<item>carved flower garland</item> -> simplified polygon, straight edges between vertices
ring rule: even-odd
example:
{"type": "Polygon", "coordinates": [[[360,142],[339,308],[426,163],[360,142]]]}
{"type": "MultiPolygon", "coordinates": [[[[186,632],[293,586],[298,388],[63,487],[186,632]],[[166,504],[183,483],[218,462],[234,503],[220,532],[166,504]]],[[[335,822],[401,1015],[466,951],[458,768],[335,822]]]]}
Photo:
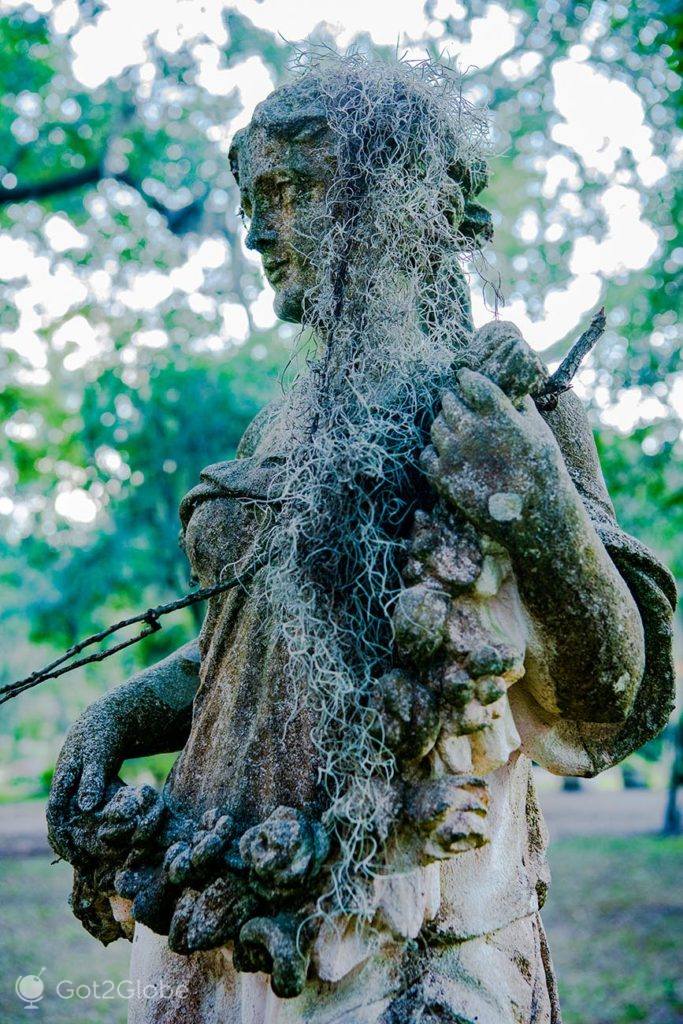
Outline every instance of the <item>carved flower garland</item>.
{"type": "Polygon", "coordinates": [[[268,899],[300,893],[310,887],[310,883],[320,872],[329,852],[329,838],[322,826],[299,811],[283,806],[276,809],[266,821],[250,829],[242,836],[239,846],[241,855],[249,870],[249,882],[253,889],[268,899]]]}

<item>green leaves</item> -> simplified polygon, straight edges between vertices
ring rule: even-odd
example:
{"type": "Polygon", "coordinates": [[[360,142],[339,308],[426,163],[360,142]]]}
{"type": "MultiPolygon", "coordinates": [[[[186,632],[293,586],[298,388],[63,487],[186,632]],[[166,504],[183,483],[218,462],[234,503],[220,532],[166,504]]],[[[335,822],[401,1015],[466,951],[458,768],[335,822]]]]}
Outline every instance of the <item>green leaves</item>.
{"type": "MultiPolygon", "coordinates": [[[[58,647],[91,627],[187,589],[186,565],[177,545],[177,504],[205,464],[230,457],[246,423],[277,388],[277,374],[290,355],[288,335],[270,324],[260,271],[241,248],[237,193],[228,169],[227,149],[241,101],[237,92],[211,92],[202,73],[202,53],[236,71],[246,58],[259,57],[276,81],[282,81],[292,49],[233,10],[225,14],[226,43],[197,37],[165,51],[154,34],[144,41],[145,59],[92,89],[74,75],[72,42],[85,20],[59,34],[51,21],[26,6],[0,17],[0,378],[0,518],[4,536],[0,565],[5,594],[0,619],[12,638],[8,681],[44,660],[26,635],[58,647]],[[96,507],[93,523],[67,518],[54,507],[76,491],[82,508],[96,507]]],[[[682,217],[671,142],[677,118],[675,64],[681,17],[648,0],[613,20],[614,5],[518,2],[513,6],[517,43],[504,56],[467,77],[472,101],[490,103],[495,129],[491,180],[480,201],[493,214],[495,235],[483,274],[517,304],[504,317],[526,312],[543,333],[548,295],[565,291],[573,278],[572,255],[581,238],[601,244],[609,234],[603,195],[617,183],[633,191],[642,207],[641,222],[656,232],[657,248],[641,268],[614,273],[597,264],[609,328],[579,382],[591,405],[606,477],[621,521],[683,576],[683,497],[680,405],[671,400],[681,367],[681,345],[675,322],[682,254],[674,227],[682,217]],[[638,171],[642,133],[620,152],[613,171],[597,171],[562,136],[554,71],[567,58],[629,88],[640,101],[653,157],[663,161],[667,172],[647,186],[638,171]],[[623,394],[636,387],[659,403],[656,419],[627,436],[599,422],[623,394]]],[[[448,18],[427,45],[454,53],[469,37],[472,20],[486,15],[488,0],[468,0],[464,19],[448,18]]],[[[189,617],[139,649],[146,660],[196,627],[189,617]]],[[[95,688],[107,685],[131,667],[138,652],[100,671],[95,688]]],[[[586,320],[580,313],[577,326],[544,353],[559,361],[586,320]]],[[[66,712],[48,693],[42,706],[51,721],[66,712]]],[[[74,706],[86,699],[83,679],[75,689],[74,706]]]]}

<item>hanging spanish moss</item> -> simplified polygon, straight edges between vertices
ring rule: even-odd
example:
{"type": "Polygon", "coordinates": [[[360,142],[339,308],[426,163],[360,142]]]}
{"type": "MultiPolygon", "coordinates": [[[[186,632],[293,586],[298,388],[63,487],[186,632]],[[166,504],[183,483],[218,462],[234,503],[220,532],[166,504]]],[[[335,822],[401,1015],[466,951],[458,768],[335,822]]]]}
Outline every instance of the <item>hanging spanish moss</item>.
{"type": "Polygon", "coordinates": [[[290,390],[260,446],[259,454],[285,453],[278,484],[283,504],[268,533],[267,590],[288,651],[296,700],[314,709],[314,741],[327,808],[324,821],[336,845],[330,886],[319,906],[322,913],[363,915],[370,911],[369,884],[377,871],[393,814],[392,780],[396,766],[368,700],[376,678],[392,661],[391,609],[400,585],[398,557],[412,507],[418,458],[456,351],[467,343],[472,328],[462,260],[477,250],[477,234],[489,232],[489,218],[472,200],[485,183],[486,121],[463,98],[459,75],[433,63],[370,62],[356,55],[342,56],[308,53],[298,87],[320,99],[331,134],[338,171],[328,195],[317,282],[305,302],[305,324],[317,341],[316,357],[290,390]]]}

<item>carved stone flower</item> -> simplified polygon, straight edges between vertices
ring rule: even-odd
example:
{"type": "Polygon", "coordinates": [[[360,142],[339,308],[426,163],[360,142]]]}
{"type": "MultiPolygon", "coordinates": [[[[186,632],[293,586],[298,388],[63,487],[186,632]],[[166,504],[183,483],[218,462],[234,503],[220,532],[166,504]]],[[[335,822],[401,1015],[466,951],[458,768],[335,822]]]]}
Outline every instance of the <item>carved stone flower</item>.
{"type": "Polygon", "coordinates": [[[235,823],[230,815],[221,814],[217,808],[204,815],[199,825],[187,839],[175,842],[167,849],[164,861],[164,868],[171,882],[176,885],[193,885],[197,887],[203,882],[213,877],[225,867],[225,855],[231,845],[235,832],[235,823]]]}
{"type": "Polygon", "coordinates": [[[245,832],[240,841],[240,853],[249,870],[249,880],[254,889],[268,896],[276,894],[284,895],[303,889],[318,874],[329,850],[329,839],[321,825],[296,809],[280,806],[265,821],[245,832]]]}
{"type": "Polygon", "coordinates": [[[480,847],[489,841],[488,826],[488,816],[489,792],[485,781],[469,775],[450,775],[418,782],[407,787],[404,796],[404,819],[407,825],[405,841],[416,863],[426,865],[480,847]]]}
{"type": "Polygon", "coordinates": [[[98,839],[105,847],[112,848],[124,847],[142,849],[155,844],[166,810],[163,798],[151,786],[136,787],[122,786],[101,812],[101,822],[98,832],[98,839]]]}

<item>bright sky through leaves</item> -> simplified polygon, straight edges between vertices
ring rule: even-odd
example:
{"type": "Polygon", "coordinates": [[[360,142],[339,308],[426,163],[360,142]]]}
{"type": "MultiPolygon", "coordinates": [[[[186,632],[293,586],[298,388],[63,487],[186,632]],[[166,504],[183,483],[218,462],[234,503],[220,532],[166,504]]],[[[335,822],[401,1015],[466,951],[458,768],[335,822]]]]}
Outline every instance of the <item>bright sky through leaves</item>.
{"type": "MultiPolygon", "coordinates": [[[[676,25],[671,4],[609,0],[377,0],[238,0],[0,0],[0,542],[0,625],[6,680],[21,677],[78,637],[188,590],[187,566],[178,546],[178,505],[205,465],[232,457],[240,436],[261,405],[278,393],[278,376],[292,358],[296,330],[276,321],[258,257],[244,248],[238,196],[226,162],[230,139],[265,95],[286,76],[292,43],[312,33],[319,42],[418,57],[446,55],[468,72],[468,95],[491,108],[493,135],[492,182],[481,198],[494,217],[495,241],[471,273],[476,321],[490,320],[498,287],[507,300],[497,312],[518,324],[528,341],[555,364],[604,302],[608,329],[578,376],[576,387],[592,417],[605,474],[622,526],[649,545],[683,579],[683,383],[676,307],[683,250],[677,237],[681,148],[676,119],[676,25]]],[[[2,756],[15,777],[35,780],[54,763],[61,730],[98,693],[194,636],[199,623],[187,620],[63,688],[51,688],[10,710],[0,735],[0,796],[4,796],[2,756]]]]}
{"type": "MultiPolygon", "coordinates": [[[[360,33],[368,33],[376,44],[394,46],[411,57],[423,56],[426,42],[435,42],[463,69],[484,69],[499,61],[504,77],[521,88],[543,58],[531,49],[519,52],[525,21],[522,11],[492,3],[467,22],[461,39],[450,36],[448,19],[462,23],[467,13],[464,5],[446,0],[423,5],[413,2],[368,4],[359,0],[321,0],[284,5],[278,0],[240,0],[235,4],[181,0],[107,0],[100,14],[81,25],[77,0],[34,0],[34,10],[48,16],[55,34],[70,37],[72,71],[78,84],[94,90],[133,66],[150,86],[158,72],[149,58],[150,42],[170,54],[189,44],[197,64],[197,84],[211,96],[239,96],[239,103],[215,132],[223,155],[233,132],[248,121],[254,107],[276,84],[271,70],[259,55],[251,54],[227,67],[223,50],[230,42],[222,14],[236,9],[259,28],[291,40],[305,38],[323,21],[337,44],[344,48],[360,33]]],[[[547,289],[540,306],[531,310],[525,295],[514,292],[502,314],[517,323],[532,346],[544,351],[573,330],[578,331],[599,301],[605,279],[647,267],[661,244],[657,229],[644,216],[641,193],[618,166],[626,150],[632,155],[640,185],[655,189],[669,171],[655,151],[642,100],[630,85],[591,65],[591,45],[605,32],[600,23],[600,4],[595,4],[581,38],[552,68],[553,102],[557,117],[551,135],[563,150],[548,158],[541,193],[550,201],[559,201],[569,218],[583,215],[581,188],[587,174],[599,173],[607,181],[597,201],[603,222],[593,232],[574,236],[567,253],[568,273],[560,285],[547,289]]],[[[19,318],[15,329],[0,334],[0,345],[21,355],[25,362],[24,379],[40,386],[49,380],[45,325],[59,321],[50,341],[55,351],[64,351],[63,369],[75,372],[112,346],[106,324],[93,325],[77,309],[87,301],[110,301],[134,314],[147,315],[182,294],[197,316],[214,314],[217,304],[202,292],[208,271],[219,268],[229,255],[222,239],[208,238],[169,271],[131,266],[123,282],[99,267],[87,278],[58,257],[76,257],[93,242],[65,213],[55,213],[43,222],[42,239],[0,236],[0,278],[25,281],[13,296],[19,318]]],[[[635,423],[660,416],[662,404],[634,389],[605,409],[606,421],[627,430],[635,423]]],[[[239,303],[222,302],[222,330],[196,340],[196,351],[219,351],[226,335],[240,345],[249,325],[239,303]]],[[[566,228],[560,223],[543,226],[534,207],[523,210],[513,228],[521,251],[544,240],[561,244],[566,228]]],[[[13,133],[28,142],[39,110],[38,98],[27,92],[19,97],[13,133]]],[[[249,316],[257,329],[274,327],[270,289],[263,283],[261,292],[251,298],[249,316]]],[[[135,330],[130,341],[133,347],[164,348],[169,337],[161,327],[135,330]]],[[[74,487],[72,516],[68,493],[61,493],[57,513],[85,523],[82,492],[74,487]]],[[[491,318],[480,291],[474,290],[474,311],[477,324],[491,318]]],[[[132,201],[126,188],[119,188],[117,202],[123,208],[132,201]]],[[[74,118],[79,117],[77,100],[68,98],[74,118]]],[[[92,200],[91,212],[97,219],[97,199],[92,200]]],[[[675,406],[679,401],[679,389],[671,393],[675,406]]],[[[14,0],[6,8],[23,6],[14,0]]],[[[12,187],[11,172],[4,185],[12,187]]]]}

